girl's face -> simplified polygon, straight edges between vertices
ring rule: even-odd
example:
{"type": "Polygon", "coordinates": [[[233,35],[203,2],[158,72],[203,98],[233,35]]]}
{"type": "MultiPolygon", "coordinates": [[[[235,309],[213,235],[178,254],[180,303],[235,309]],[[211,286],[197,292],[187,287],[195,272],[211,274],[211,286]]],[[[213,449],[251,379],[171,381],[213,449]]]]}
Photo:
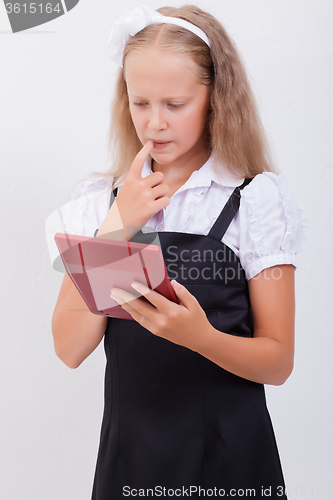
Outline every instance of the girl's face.
{"type": "Polygon", "coordinates": [[[196,65],[190,57],[154,47],[150,49],[130,53],[126,59],[125,72],[131,116],[139,139],[143,145],[150,139],[154,141],[154,146],[150,154],[158,164],[178,167],[190,162],[201,163],[198,168],[207,160],[204,134],[205,122],[209,105],[209,89],[199,81],[195,74],[196,65]]]}

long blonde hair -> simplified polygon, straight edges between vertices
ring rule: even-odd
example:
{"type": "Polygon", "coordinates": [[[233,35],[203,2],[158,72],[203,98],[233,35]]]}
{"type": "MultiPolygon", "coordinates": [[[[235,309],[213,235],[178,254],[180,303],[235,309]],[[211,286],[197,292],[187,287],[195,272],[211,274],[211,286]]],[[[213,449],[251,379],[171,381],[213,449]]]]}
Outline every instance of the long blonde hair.
{"type": "Polygon", "coordinates": [[[136,155],[142,147],[135,130],[130,113],[125,76],[126,58],[130,52],[146,49],[156,43],[160,48],[192,57],[197,66],[197,78],[210,88],[210,100],[211,108],[208,113],[206,125],[207,151],[214,156],[217,166],[220,162],[235,175],[241,177],[252,177],[264,171],[275,171],[271,159],[267,141],[259,116],[253,94],[241,59],[234,44],[221,24],[210,14],[193,5],[185,5],[179,8],[163,7],[156,10],[161,14],[186,20],[202,29],[209,37],[211,48],[192,32],[172,24],[151,24],[129,39],[123,53],[123,67],[119,71],[112,106],[111,118],[108,135],[109,139],[108,150],[113,164],[107,175],[114,176],[115,186],[119,185],[124,179],[136,155]]]}

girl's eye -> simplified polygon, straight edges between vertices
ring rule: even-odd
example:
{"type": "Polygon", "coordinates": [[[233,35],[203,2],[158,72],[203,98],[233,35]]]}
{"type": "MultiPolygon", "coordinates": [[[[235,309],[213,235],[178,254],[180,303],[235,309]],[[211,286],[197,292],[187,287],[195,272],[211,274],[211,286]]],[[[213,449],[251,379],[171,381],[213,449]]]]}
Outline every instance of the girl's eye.
{"type": "MultiPolygon", "coordinates": [[[[185,105],[183,104],[185,103],[169,103],[168,106],[175,109],[180,108],[185,105]]],[[[135,106],[142,107],[148,104],[146,102],[136,101],[137,102],[133,102],[134,107],[135,106]]]]}

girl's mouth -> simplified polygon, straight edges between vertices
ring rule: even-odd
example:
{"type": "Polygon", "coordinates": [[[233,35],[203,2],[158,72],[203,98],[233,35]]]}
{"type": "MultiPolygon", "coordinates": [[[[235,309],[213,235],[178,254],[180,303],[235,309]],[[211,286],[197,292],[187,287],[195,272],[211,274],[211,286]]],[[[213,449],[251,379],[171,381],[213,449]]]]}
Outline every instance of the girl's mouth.
{"type": "Polygon", "coordinates": [[[154,140],[154,148],[157,149],[162,149],[168,146],[171,142],[172,141],[163,142],[159,142],[161,141],[155,142],[154,140]]]}

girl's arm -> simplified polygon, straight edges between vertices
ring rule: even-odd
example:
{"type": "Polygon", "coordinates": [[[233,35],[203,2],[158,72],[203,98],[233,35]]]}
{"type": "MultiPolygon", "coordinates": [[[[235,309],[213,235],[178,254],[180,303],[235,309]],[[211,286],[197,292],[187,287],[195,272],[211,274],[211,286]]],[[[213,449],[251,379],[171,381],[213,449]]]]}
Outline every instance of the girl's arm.
{"type": "Polygon", "coordinates": [[[103,337],[106,327],[108,317],[95,315],[89,310],[81,296],[67,274],[65,274],[53,315],[52,322],[52,330],[54,341],[54,347],[57,355],[69,368],[77,368],[95,349],[99,344],[103,337]]]}
{"type": "Polygon", "coordinates": [[[286,381],[293,369],[295,304],[294,291],[294,265],[281,265],[265,269],[248,282],[254,322],[254,338],[244,338],[219,331],[210,324],[204,311],[194,296],[183,286],[172,281],[181,304],[176,304],[144,286],[137,286],[136,290],[146,297],[152,304],[148,304],[139,299],[133,299],[133,295],[118,289],[113,289],[112,295],[135,320],[155,334],[199,353],[231,373],[252,381],[266,384],[281,385],[286,381]]]}
{"type": "MultiPolygon", "coordinates": [[[[65,274],[53,315],[52,322],[52,330],[54,341],[54,347],[57,355],[69,368],[77,368],[95,349],[99,344],[103,337],[106,327],[107,321],[107,317],[93,314],[86,305],[80,294],[67,274],[65,274]]],[[[98,232],[97,236],[107,237],[111,234],[113,238],[126,239],[125,232],[120,230],[123,229],[117,205],[114,202],[109,211],[98,232]]]]}
{"type": "MultiPolygon", "coordinates": [[[[170,200],[167,194],[169,187],[163,182],[164,176],[161,172],[155,172],[145,178],[141,177],[143,165],[153,146],[153,142],[149,140],[136,156],[120,192],[108,212],[97,234],[100,237],[126,240],[131,238],[154,214],[169,204],[170,200]]],[[[67,274],[66,274],[63,281],[52,319],[52,329],[55,351],[58,357],[70,368],[77,368],[95,349],[102,339],[106,329],[107,317],[93,314],[88,308],[67,274]]]]}
{"type": "Polygon", "coordinates": [[[280,385],[286,381],[293,369],[294,349],[295,300],[294,285],[294,278],[295,268],[291,265],[282,265],[265,269],[248,282],[254,323],[254,338],[244,338],[225,334],[213,328],[209,330],[208,334],[202,338],[198,345],[198,352],[225,369],[244,378],[260,383],[280,385]]]}

